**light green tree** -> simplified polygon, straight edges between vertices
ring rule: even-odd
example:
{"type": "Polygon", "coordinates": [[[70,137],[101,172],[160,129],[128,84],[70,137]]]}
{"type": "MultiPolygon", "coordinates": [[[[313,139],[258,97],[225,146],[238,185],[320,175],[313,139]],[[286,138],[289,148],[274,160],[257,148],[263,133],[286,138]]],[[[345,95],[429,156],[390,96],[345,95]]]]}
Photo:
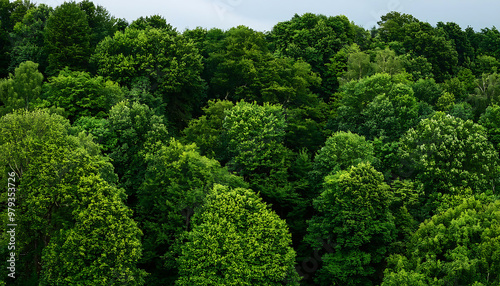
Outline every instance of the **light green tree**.
{"type": "MultiPolygon", "coordinates": [[[[121,285],[124,280],[133,285],[143,285],[144,274],[136,265],[141,255],[140,230],[132,220],[130,210],[124,205],[125,193],[116,187],[117,177],[109,160],[100,153],[100,149],[89,137],[82,133],[70,136],[70,125],[68,120],[44,110],[18,111],[0,118],[0,166],[2,173],[0,180],[6,184],[6,172],[15,171],[18,191],[16,197],[16,222],[22,231],[17,234],[17,252],[25,254],[19,256],[19,265],[26,265],[18,280],[24,282],[45,285],[92,283],[98,285],[121,285]],[[123,272],[128,278],[120,277],[123,272]]],[[[8,217],[3,213],[2,217],[5,221],[8,217]]],[[[2,236],[2,244],[8,238],[2,236]]],[[[2,196],[4,202],[8,199],[2,196]]]]}
{"type": "Polygon", "coordinates": [[[295,252],[291,247],[291,238],[286,223],[270,210],[253,191],[241,188],[232,188],[216,184],[206,197],[203,207],[193,218],[193,228],[185,237],[187,241],[182,247],[182,255],[178,258],[179,268],[179,278],[175,285],[298,285],[298,275],[294,268],[295,258],[295,252]]]}
{"type": "Polygon", "coordinates": [[[91,116],[101,118],[107,116],[111,107],[124,99],[124,92],[118,84],[111,81],[106,81],[102,76],[92,77],[88,72],[71,71],[66,68],[59,72],[58,76],[49,78],[48,83],[44,84],[42,97],[43,103],[46,107],[53,106],[64,109],[66,117],[73,122],[83,116],[91,116]]]}
{"type": "Polygon", "coordinates": [[[42,88],[43,75],[38,70],[38,64],[28,61],[20,64],[18,68],[15,69],[15,73],[7,79],[0,79],[0,115],[4,115],[16,109],[22,108],[26,110],[32,109],[41,94],[42,88]]]}
{"type": "Polygon", "coordinates": [[[405,255],[393,255],[389,260],[389,266],[385,272],[383,286],[398,285],[497,285],[500,281],[499,273],[500,269],[499,252],[500,243],[498,239],[500,234],[499,213],[500,201],[491,202],[484,198],[476,198],[472,197],[464,200],[461,204],[433,217],[422,224],[412,236],[405,255]]]}
{"type": "Polygon", "coordinates": [[[370,60],[370,55],[367,54],[361,51],[357,51],[359,52],[352,53],[348,56],[347,65],[347,71],[344,76],[346,81],[359,80],[369,75],[373,74],[374,67],[370,60]]]}
{"type": "Polygon", "coordinates": [[[374,66],[376,73],[387,73],[393,75],[399,73],[403,71],[402,62],[400,58],[396,55],[395,51],[388,48],[376,51],[374,66]]]}
{"type": "Polygon", "coordinates": [[[469,187],[474,193],[483,192],[492,193],[499,175],[498,163],[498,154],[492,144],[488,141],[485,128],[469,120],[465,121],[438,111],[433,117],[423,120],[414,128],[410,129],[400,140],[398,155],[401,159],[401,175],[408,178],[416,179],[423,183],[428,205],[428,211],[434,212],[436,207],[446,198],[442,197],[460,195],[469,187]]]}

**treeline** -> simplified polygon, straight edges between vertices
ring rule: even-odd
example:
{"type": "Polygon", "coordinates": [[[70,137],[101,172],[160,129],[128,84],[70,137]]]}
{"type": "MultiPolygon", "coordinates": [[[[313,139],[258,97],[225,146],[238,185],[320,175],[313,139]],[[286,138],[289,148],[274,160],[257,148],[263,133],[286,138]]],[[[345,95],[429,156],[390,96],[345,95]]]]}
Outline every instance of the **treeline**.
{"type": "MultiPolygon", "coordinates": [[[[242,25],[226,30],[198,28],[179,32],[160,16],[142,17],[130,23],[112,16],[105,8],[88,1],[65,3],[55,7],[23,1],[0,0],[0,153],[0,181],[7,187],[9,172],[16,172],[16,279],[11,279],[7,267],[0,268],[1,284],[14,285],[387,285],[491,285],[500,283],[500,203],[498,199],[500,130],[500,32],[494,27],[476,31],[450,22],[433,25],[393,11],[380,18],[379,27],[367,31],[343,17],[305,14],[277,24],[268,32],[258,32],[242,25]]],[[[3,231],[0,257],[10,258],[9,233],[3,231]]],[[[7,192],[1,192],[2,222],[8,224],[7,192]]]]}

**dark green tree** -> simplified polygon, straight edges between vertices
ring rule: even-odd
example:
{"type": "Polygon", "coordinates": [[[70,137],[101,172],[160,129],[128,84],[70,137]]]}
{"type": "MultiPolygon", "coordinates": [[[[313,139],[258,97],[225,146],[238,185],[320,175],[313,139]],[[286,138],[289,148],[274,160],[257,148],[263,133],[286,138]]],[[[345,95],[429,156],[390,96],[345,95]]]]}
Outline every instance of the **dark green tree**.
{"type": "Polygon", "coordinates": [[[47,75],[56,75],[58,71],[66,67],[69,67],[74,70],[85,71],[88,67],[89,58],[92,52],[90,42],[92,36],[86,13],[74,2],[65,2],[56,8],[47,20],[44,30],[45,40],[45,48],[48,54],[48,66],[46,72],[47,75]]]}
{"type": "MultiPolygon", "coordinates": [[[[326,78],[325,73],[327,69],[325,64],[330,63],[330,59],[345,46],[354,43],[359,26],[357,27],[349,21],[347,17],[343,16],[328,17],[324,15],[317,15],[309,13],[301,15],[295,15],[288,21],[284,21],[275,25],[270,33],[269,38],[274,51],[279,55],[303,60],[311,65],[312,71],[316,73],[322,78],[326,78]]],[[[331,86],[328,81],[324,81],[322,86],[313,90],[319,92],[321,97],[325,99],[336,91],[336,85],[331,86]]]]}
{"type": "Polygon", "coordinates": [[[488,135],[488,139],[494,146],[497,150],[500,150],[500,107],[497,105],[492,105],[487,108],[485,112],[481,116],[478,123],[485,127],[488,135]]]}
{"type": "Polygon", "coordinates": [[[149,28],[160,29],[166,30],[172,32],[172,34],[176,34],[175,30],[171,25],[167,23],[166,19],[159,15],[151,15],[153,16],[140,17],[132,22],[129,26],[130,29],[134,29],[145,30],[149,28]]]}
{"type": "Polygon", "coordinates": [[[146,105],[135,102],[122,101],[111,108],[109,112],[108,123],[104,126],[108,129],[102,135],[109,157],[113,160],[114,166],[119,177],[121,186],[124,187],[129,196],[128,201],[129,206],[135,207],[137,200],[137,192],[144,179],[147,166],[145,159],[146,154],[159,148],[162,144],[166,144],[170,136],[167,126],[168,123],[164,117],[156,115],[153,110],[146,105]]]}
{"type": "Polygon", "coordinates": [[[403,42],[406,36],[404,28],[405,25],[413,23],[419,23],[420,21],[411,15],[407,14],[402,14],[398,12],[394,11],[381,17],[381,21],[378,22],[379,27],[377,32],[382,41],[387,43],[392,42],[403,42]]]}
{"type": "Polygon", "coordinates": [[[12,49],[10,53],[10,63],[9,68],[11,72],[21,63],[25,61],[31,61],[40,64],[40,70],[45,71],[48,65],[47,60],[48,56],[45,48],[44,35],[44,30],[46,22],[53,10],[54,9],[44,4],[40,4],[40,5],[27,11],[22,20],[14,26],[13,31],[10,35],[12,43],[12,49]]]}
{"type": "Polygon", "coordinates": [[[145,77],[149,81],[150,87],[149,91],[161,104],[149,107],[156,109],[159,114],[165,115],[174,126],[178,128],[185,127],[194,110],[201,107],[206,85],[200,76],[203,68],[200,54],[192,42],[184,37],[166,29],[158,29],[152,28],[141,30],[128,28],[123,32],[117,32],[113,38],[109,37],[100,42],[91,60],[96,65],[98,74],[105,78],[110,79],[130,88],[132,84],[145,77]]]}

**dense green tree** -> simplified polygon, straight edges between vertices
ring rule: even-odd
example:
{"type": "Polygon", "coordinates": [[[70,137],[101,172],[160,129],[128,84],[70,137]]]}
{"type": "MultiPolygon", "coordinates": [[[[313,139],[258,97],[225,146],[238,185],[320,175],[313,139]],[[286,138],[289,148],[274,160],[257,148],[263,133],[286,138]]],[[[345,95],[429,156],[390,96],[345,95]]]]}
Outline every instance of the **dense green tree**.
{"type": "Polygon", "coordinates": [[[390,187],[384,183],[382,174],[378,172],[370,164],[362,163],[348,169],[326,177],[324,190],[314,202],[314,206],[318,213],[309,222],[307,241],[313,246],[318,246],[318,240],[324,239],[335,251],[322,255],[323,265],[316,275],[316,284],[321,285],[372,285],[377,284],[384,269],[385,258],[388,253],[390,244],[394,241],[396,232],[393,217],[390,212],[391,194],[390,187]]]}
{"type": "Polygon", "coordinates": [[[461,102],[461,103],[454,104],[448,112],[448,114],[461,119],[465,121],[469,120],[473,120],[474,118],[473,110],[471,105],[465,102],[461,102]]]}
{"type": "Polygon", "coordinates": [[[375,161],[373,145],[362,136],[349,132],[337,132],[327,139],[324,146],[319,150],[314,159],[314,169],[318,176],[320,183],[326,175],[337,173],[336,172],[345,170],[360,163],[374,163],[375,161]]]}
{"type": "Polygon", "coordinates": [[[173,34],[177,34],[175,30],[171,25],[167,23],[166,19],[159,15],[151,15],[153,16],[140,17],[132,22],[129,26],[130,29],[134,29],[145,30],[149,28],[160,29],[168,30],[169,31],[173,34]]]}
{"type": "Polygon", "coordinates": [[[451,40],[447,40],[443,34],[436,30],[428,23],[419,22],[415,22],[403,26],[405,33],[405,38],[403,44],[407,52],[413,53],[418,56],[424,56],[432,66],[432,71],[437,82],[442,82],[455,74],[458,62],[458,54],[451,40]]]}
{"type": "Polygon", "coordinates": [[[391,257],[389,267],[385,273],[383,286],[396,285],[487,285],[498,284],[500,280],[499,274],[499,244],[500,226],[498,222],[500,217],[499,209],[500,205],[499,201],[489,203],[483,199],[469,198],[464,200],[459,206],[450,209],[441,214],[435,216],[423,223],[420,227],[412,236],[406,255],[396,255],[391,257]]]}
{"type": "Polygon", "coordinates": [[[175,258],[179,255],[178,248],[182,243],[179,237],[183,232],[191,229],[191,217],[204,202],[206,193],[217,183],[233,187],[246,187],[242,179],[231,174],[215,160],[202,156],[197,152],[194,144],[184,145],[172,138],[169,144],[163,145],[159,150],[146,153],[147,166],[143,183],[139,190],[138,196],[137,219],[144,233],[144,256],[141,263],[152,275],[147,281],[148,285],[163,285],[171,283],[176,279],[177,269],[175,258]]]}
{"type": "Polygon", "coordinates": [[[227,150],[229,158],[228,166],[229,170],[241,176],[250,183],[251,188],[262,193],[267,198],[278,199],[289,196],[286,194],[287,174],[287,168],[289,165],[290,155],[290,151],[283,145],[286,125],[285,116],[283,109],[280,105],[272,105],[266,103],[262,106],[256,104],[240,101],[233,108],[225,110],[225,118],[223,123],[224,133],[223,135],[227,141],[227,150]]]}
{"type": "Polygon", "coordinates": [[[483,74],[489,74],[497,72],[500,67],[500,63],[497,58],[491,56],[485,55],[481,55],[476,58],[474,71],[475,73],[478,77],[482,75],[483,74]]]}
{"type": "Polygon", "coordinates": [[[16,222],[22,231],[17,233],[16,249],[18,254],[18,265],[23,265],[23,270],[17,281],[19,286],[28,281],[43,285],[92,283],[98,285],[120,285],[124,280],[134,285],[142,285],[141,281],[144,273],[137,268],[136,264],[141,254],[140,231],[130,217],[130,212],[123,204],[124,195],[122,190],[116,188],[117,179],[109,160],[101,155],[98,146],[88,137],[82,133],[75,135],[69,135],[70,125],[67,119],[43,110],[29,111],[21,111],[6,115],[0,119],[0,164],[2,171],[1,180],[6,183],[7,170],[15,172],[18,191],[16,195],[16,222]],[[119,279],[102,284],[107,279],[119,279]],[[119,277],[122,273],[129,277],[119,277]]]}
{"type": "Polygon", "coordinates": [[[21,22],[19,22],[14,26],[13,31],[10,35],[12,43],[12,49],[10,55],[10,62],[9,69],[12,71],[21,63],[25,61],[31,61],[40,64],[40,70],[44,71],[47,67],[47,60],[48,56],[45,48],[44,37],[44,30],[46,22],[53,10],[54,9],[44,4],[40,4],[40,5],[27,11],[21,22]]]}
{"type": "Polygon", "coordinates": [[[203,67],[199,52],[191,41],[182,36],[165,29],[158,29],[152,28],[141,30],[128,28],[123,32],[117,32],[112,38],[108,37],[99,44],[91,60],[97,67],[98,74],[121,84],[129,87],[140,78],[146,78],[150,84],[150,93],[162,102],[158,106],[149,106],[158,109],[159,113],[165,115],[177,128],[184,127],[191,116],[192,112],[201,106],[201,101],[204,96],[205,84],[200,75],[203,67]]]}
{"type": "Polygon", "coordinates": [[[340,98],[340,105],[337,110],[337,117],[331,121],[335,124],[333,128],[338,130],[355,132],[364,136],[370,139],[381,136],[387,136],[393,139],[398,137],[417,122],[419,115],[418,110],[419,104],[415,97],[412,89],[409,85],[408,74],[403,73],[392,76],[388,74],[376,74],[370,77],[357,81],[353,81],[342,86],[340,98]]]}
{"type": "Polygon", "coordinates": [[[498,163],[498,154],[491,143],[487,140],[485,128],[469,120],[465,121],[438,111],[433,117],[422,120],[416,127],[411,129],[401,138],[399,148],[399,156],[403,165],[401,171],[402,176],[416,179],[423,183],[428,206],[426,210],[433,212],[441,202],[451,196],[459,195],[468,188],[475,192],[493,192],[499,172],[498,163]]]}
{"type": "Polygon", "coordinates": [[[432,71],[432,64],[423,56],[417,56],[409,54],[401,55],[402,61],[402,65],[406,72],[410,73],[415,81],[422,79],[434,78],[432,71]]]}
{"type": "Polygon", "coordinates": [[[414,96],[413,90],[407,85],[400,83],[394,85],[389,93],[376,96],[367,106],[362,112],[362,116],[364,121],[358,130],[369,139],[377,137],[384,137],[391,141],[395,140],[401,136],[410,128],[416,125],[420,119],[419,108],[419,104],[417,100],[414,96]]]}
{"type": "Polygon", "coordinates": [[[500,58],[500,31],[495,27],[490,28],[484,28],[478,33],[476,33],[474,41],[476,42],[477,50],[477,54],[480,55],[482,54],[494,57],[498,59],[500,58]]]}
{"type": "MultiPolygon", "coordinates": [[[[288,21],[281,22],[275,25],[270,33],[269,37],[274,51],[280,55],[297,59],[302,59],[311,65],[312,71],[323,77],[327,69],[325,64],[329,63],[331,58],[346,45],[350,45],[354,42],[356,31],[355,25],[350,22],[347,17],[343,16],[328,17],[323,15],[318,15],[306,13],[300,16],[296,14],[288,21]]],[[[332,93],[336,91],[334,86],[330,86],[328,82],[325,82],[318,90],[323,98],[327,98],[332,93]]]]}
{"type": "Polygon", "coordinates": [[[86,13],[74,2],[65,2],[56,8],[47,20],[44,30],[45,40],[45,45],[48,55],[48,66],[46,72],[49,75],[56,75],[59,71],[67,66],[75,70],[85,71],[88,67],[88,63],[91,52],[91,47],[90,43],[91,37],[91,32],[86,13]]]}
{"type": "Polygon", "coordinates": [[[178,258],[179,268],[179,278],[175,285],[298,285],[298,275],[294,268],[295,256],[295,251],[290,247],[291,239],[286,223],[270,210],[252,190],[238,188],[231,188],[216,184],[206,197],[204,205],[199,212],[195,214],[192,221],[193,229],[186,236],[187,241],[182,248],[182,255],[178,258]]]}
{"type": "Polygon", "coordinates": [[[207,61],[210,66],[215,65],[214,73],[210,80],[209,98],[227,99],[235,101],[241,100],[273,103],[278,103],[284,106],[297,107],[304,104],[308,105],[317,101],[310,88],[319,85],[321,80],[316,74],[311,71],[311,66],[303,61],[297,61],[290,58],[275,58],[268,49],[263,33],[254,31],[244,26],[239,26],[226,32],[223,42],[223,50],[212,53],[207,61]]]}
{"type": "Polygon", "coordinates": [[[405,24],[418,23],[420,21],[411,15],[407,14],[402,14],[396,11],[392,11],[382,16],[380,21],[378,23],[379,27],[377,32],[379,37],[385,42],[403,42],[406,36],[404,28],[405,24]]]}
{"type": "Polygon", "coordinates": [[[442,88],[436,82],[433,78],[427,78],[423,79],[418,79],[412,86],[413,91],[415,96],[418,100],[423,101],[433,106],[435,105],[438,99],[442,96],[443,92],[442,88]]]}
{"type": "Polygon", "coordinates": [[[73,122],[83,116],[88,116],[105,117],[112,106],[124,99],[124,92],[119,85],[111,81],[106,81],[102,76],[92,77],[88,72],[71,71],[66,68],[59,72],[58,76],[49,78],[48,83],[44,84],[42,98],[45,106],[55,106],[60,108],[64,108],[66,117],[73,122]]]}
{"type": "Polygon", "coordinates": [[[318,104],[304,105],[298,108],[290,108],[286,109],[286,116],[287,124],[285,138],[285,146],[294,151],[297,152],[305,148],[314,153],[322,146],[330,131],[325,128],[331,115],[331,106],[321,100],[316,103],[318,104]]]}
{"type": "MultiPolygon", "coordinates": [[[[360,51],[360,47],[356,44],[353,44],[348,46],[346,45],[335,54],[331,57],[329,62],[325,64],[325,70],[322,75],[322,85],[327,89],[333,91],[337,91],[347,71],[347,62],[350,54],[356,53],[360,51]]],[[[333,94],[323,96],[325,100],[331,99],[333,96],[333,94]]]]}
{"type": "Polygon", "coordinates": [[[84,207],[78,207],[75,213],[75,222],[72,228],[62,230],[54,237],[43,251],[42,259],[44,262],[42,270],[41,285],[61,285],[65,284],[76,285],[80,284],[105,285],[144,285],[145,272],[137,268],[136,264],[141,257],[141,231],[131,217],[131,212],[124,204],[119,192],[111,187],[98,176],[88,176],[83,178],[78,186],[78,197],[84,207]]]}
{"type": "Polygon", "coordinates": [[[130,206],[135,206],[137,199],[137,192],[139,187],[143,181],[147,165],[144,155],[155,150],[163,143],[167,143],[170,136],[167,127],[167,122],[163,116],[156,115],[152,109],[145,105],[136,102],[122,101],[111,108],[108,119],[107,130],[102,136],[109,156],[113,161],[116,172],[120,178],[121,186],[125,188],[129,197],[128,202],[130,206]]]}
{"type": "Polygon", "coordinates": [[[463,65],[472,61],[475,56],[475,52],[470,40],[467,35],[467,34],[458,24],[451,22],[447,22],[446,24],[442,22],[438,22],[436,27],[444,30],[445,36],[447,40],[451,40],[455,48],[458,53],[458,65],[463,65]]]}
{"type": "MultiPolygon", "coordinates": [[[[10,58],[10,55],[12,51],[12,41],[10,37],[10,33],[12,33],[13,29],[16,24],[21,21],[28,10],[34,8],[34,5],[28,0],[17,0],[13,1],[3,0],[0,3],[0,77],[4,77],[8,76],[8,70],[10,58]]],[[[13,69],[9,70],[13,72],[13,69]]]]}
{"type": "Polygon", "coordinates": [[[38,64],[28,61],[20,64],[18,68],[15,69],[15,73],[7,79],[0,79],[0,115],[4,115],[16,109],[22,108],[27,110],[31,110],[41,94],[42,88],[43,75],[38,70],[38,64]]]}
{"type": "Polygon", "coordinates": [[[442,111],[446,112],[450,110],[453,106],[455,102],[455,97],[453,94],[446,92],[444,92],[438,99],[436,103],[436,110],[438,111],[442,111]]]}

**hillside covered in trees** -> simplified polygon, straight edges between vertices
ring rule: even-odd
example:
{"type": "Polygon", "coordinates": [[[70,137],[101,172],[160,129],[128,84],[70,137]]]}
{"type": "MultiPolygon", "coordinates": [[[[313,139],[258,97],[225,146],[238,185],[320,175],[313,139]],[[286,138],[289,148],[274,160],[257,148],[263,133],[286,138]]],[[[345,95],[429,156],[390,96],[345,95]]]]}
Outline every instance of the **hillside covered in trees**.
{"type": "Polygon", "coordinates": [[[89,1],[63,3],[55,7],[23,1],[0,0],[0,143],[1,219],[6,228],[0,233],[1,251],[0,285],[402,285],[498,285],[500,281],[500,158],[500,32],[494,27],[477,30],[450,22],[433,25],[394,11],[382,16],[375,28],[367,30],[351,22],[347,17],[304,14],[276,24],[270,32],[260,32],[241,25],[228,30],[197,28],[178,32],[161,15],[142,17],[130,23],[112,16],[106,8],[89,1]],[[15,276],[9,267],[15,258],[15,276]],[[15,222],[15,234],[7,225],[15,222]]]}

